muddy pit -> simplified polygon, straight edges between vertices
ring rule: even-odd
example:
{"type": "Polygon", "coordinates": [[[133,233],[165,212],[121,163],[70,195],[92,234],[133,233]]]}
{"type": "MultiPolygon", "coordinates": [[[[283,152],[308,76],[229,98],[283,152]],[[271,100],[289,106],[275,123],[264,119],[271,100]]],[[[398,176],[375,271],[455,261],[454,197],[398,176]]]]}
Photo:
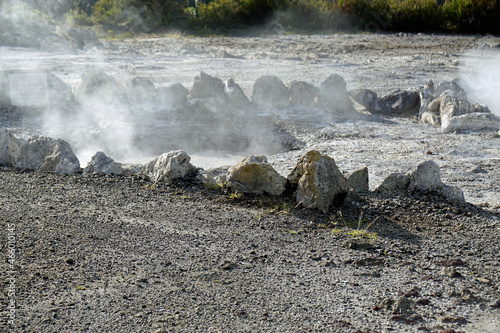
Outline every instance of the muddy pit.
{"type": "MultiPolygon", "coordinates": [[[[187,151],[196,166],[207,168],[236,163],[248,154],[265,154],[279,172],[285,176],[305,150],[316,149],[333,157],[345,173],[364,166],[369,166],[370,186],[374,189],[390,172],[404,172],[423,160],[432,159],[440,165],[444,182],[462,188],[468,202],[494,208],[500,206],[498,165],[500,156],[500,140],[495,132],[461,133],[446,133],[410,118],[376,117],[342,122],[308,110],[286,109],[270,114],[231,119],[231,115],[221,115],[206,121],[194,111],[185,114],[181,120],[190,125],[180,127],[168,114],[149,109],[147,105],[123,112],[110,106],[92,106],[86,118],[100,118],[101,124],[88,126],[79,119],[68,125],[65,119],[32,119],[26,127],[67,140],[73,147],[83,167],[97,150],[101,150],[120,162],[142,163],[166,151],[180,149],[187,151]],[[273,128],[265,126],[278,121],[281,129],[299,140],[282,145],[273,128]],[[103,140],[93,140],[104,132],[108,132],[103,140]]],[[[190,90],[194,77],[202,71],[223,80],[233,79],[250,99],[255,81],[263,75],[275,75],[287,84],[295,80],[304,81],[317,86],[330,74],[340,74],[347,82],[347,89],[368,88],[382,96],[397,89],[417,89],[431,79],[436,83],[459,78],[467,80],[484,98],[481,103],[490,102],[493,90],[498,89],[499,73],[495,72],[499,62],[498,39],[492,36],[447,36],[416,34],[339,34],[335,35],[290,36],[286,35],[240,38],[219,37],[209,38],[148,38],[116,41],[104,48],[70,53],[50,53],[24,48],[1,47],[2,70],[38,69],[49,70],[74,88],[83,73],[95,70],[102,71],[123,83],[138,77],[151,80],[157,89],[179,82],[190,90]]],[[[490,106],[493,112],[499,112],[500,104],[490,106]]],[[[3,126],[17,127],[20,123],[10,123],[3,126]]]]}

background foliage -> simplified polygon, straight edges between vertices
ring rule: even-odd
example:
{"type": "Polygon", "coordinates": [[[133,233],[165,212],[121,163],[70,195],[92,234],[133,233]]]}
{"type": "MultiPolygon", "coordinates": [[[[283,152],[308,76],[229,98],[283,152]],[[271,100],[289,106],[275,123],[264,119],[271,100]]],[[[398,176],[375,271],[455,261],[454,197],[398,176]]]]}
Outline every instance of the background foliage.
{"type": "MultiPolygon", "coordinates": [[[[77,25],[91,25],[100,31],[118,33],[139,33],[162,32],[173,28],[192,33],[228,33],[249,28],[279,29],[285,32],[327,32],[361,30],[366,31],[450,32],[457,33],[483,33],[500,34],[500,0],[198,0],[23,0],[32,8],[44,11],[55,19],[62,19],[77,25]]],[[[0,0],[0,3],[5,2],[10,0],[0,0]]]]}

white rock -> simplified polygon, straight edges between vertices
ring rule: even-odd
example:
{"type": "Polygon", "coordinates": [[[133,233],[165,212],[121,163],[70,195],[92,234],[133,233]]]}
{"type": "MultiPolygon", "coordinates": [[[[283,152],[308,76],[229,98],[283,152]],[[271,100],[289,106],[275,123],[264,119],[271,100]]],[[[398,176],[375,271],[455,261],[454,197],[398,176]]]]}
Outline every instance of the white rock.
{"type": "Polygon", "coordinates": [[[190,162],[191,159],[186,152],[178,150],[179,151],[172,151],[161,155],[148,162],[141,171],[141,173],[146,175],[156,182],[162,181],[167,182],[175,179],[184,178],[195,174],[197,170],[190,162]]]}
{"type": "Polygon", "coordinates": [[[5,166],[14,166],[16,161],[19,156],[20,147],[19,142],[16,137],[9,132],[6,128],[0,127],[0,165],[5,166]]]}
{"type": "Polygon", "coordinates": [[[84,174],[112,174],[119,175],[123,173],[123,169],[122,166],[106,155],[102,152],[97,152],[91,159],[91,160],[88,164],[83,171],[84,174]]]}
{"type": "Polygon", "coordinates": [[[322,154],[314,150],[306,153],[299,161],[288,177],[289,182],[297,188],[295,195],[297,202],[305,207],[312,208],[316,208],[325,213],[327,213],[331,206],[335,204],[341,204],[344,200],[348,193],[349,189],[345,178],[338,168],[333,158],[322,154]]]}
{"type": "Polygon", "coordinates": [[[69,174],[81,171],[79,161],[73,152],[70,145],[63,140],[40,136],[41,137],[34,137],[30,139],[20,147],[19,157],[16,162],[16,166],[23,169],[29,169],[42,172],[51,172],[69,174]]]}
{"type": "Polygon", "coordinates": [[[256,156],[252,155],[247,157],[237,164],[229,168],[227,175],[227,186],[232,189],[240,192],[260,194],[265,193],[273,195],[279,195],[284,192],[287,182],[285,178],[277,173],[267,161],[266,156],[256,156]]]}

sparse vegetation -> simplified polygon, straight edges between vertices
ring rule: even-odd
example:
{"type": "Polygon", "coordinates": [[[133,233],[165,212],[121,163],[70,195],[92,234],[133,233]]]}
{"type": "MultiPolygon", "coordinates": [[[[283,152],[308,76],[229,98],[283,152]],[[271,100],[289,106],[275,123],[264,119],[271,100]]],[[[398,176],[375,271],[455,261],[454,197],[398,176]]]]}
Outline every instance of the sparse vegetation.
{"type": "MultiPolygon", "coordinates": [[[[372,221],[368,223],[367,219],[363,218],[363,212],[361,212],[357,221],[346,221],[343,216],[342,211],[338,211],[336,219],[341,222],[348,231],[346,233],[351,236],[359,238],[365,238],[370,240],[370,242],[375,242],[378,237],[377,233],[368,231],[368,230],[378,219],[378,217],[372,221]]],[[[337,228],[333,228],[331,232],[333,234],[342,234],[342,229],[337,228]]],[[[331,219],[331,225],[335,226],[339,224],[334,222],[331,219]]]]}
{"type": "Polygon", "coordinates": [[[235,200],[241,198],[243,195],[243,193],[240,193],[236,191],[236,192],[231,193],[229,196],[231,199],[235,200]]]}

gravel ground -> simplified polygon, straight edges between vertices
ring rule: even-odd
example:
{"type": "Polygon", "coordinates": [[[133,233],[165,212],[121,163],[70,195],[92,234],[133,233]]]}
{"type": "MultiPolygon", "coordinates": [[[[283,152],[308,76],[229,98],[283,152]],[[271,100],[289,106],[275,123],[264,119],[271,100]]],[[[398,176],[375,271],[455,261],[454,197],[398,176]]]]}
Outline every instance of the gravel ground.
{"type": "MultiPolygon", "coordinates": [[[[498,253],[500,242],[500,222],[498,216],[472,205],[452,206],[435,197],[407,198],[387,198],[368,195],[363,202],[349,203],[327,214],[292,207],[290,197],[245,196],[231,199],[229,194],[193,183],[152,184],[136,176],[124,177],[42,174],[4,168],[0,170],[0,218],[2,230],[15,225],[16,329],[6,325],[7,311],[2,312],[2,329],[14,332],[141,332],[391,332],[498,332],[500,313],[500,283],[498,253]],[[365,229],[365,236],[352,236],[347,233],[365,229]]],[[[9,263],[2,260],[0,277],[6,286],[9,263]]],[[[7,294],[2,292],[2,304],[9,302],[7,294]]],[[[3,240],[2,252],[6,258],[7,246],[3,240]]]]}

